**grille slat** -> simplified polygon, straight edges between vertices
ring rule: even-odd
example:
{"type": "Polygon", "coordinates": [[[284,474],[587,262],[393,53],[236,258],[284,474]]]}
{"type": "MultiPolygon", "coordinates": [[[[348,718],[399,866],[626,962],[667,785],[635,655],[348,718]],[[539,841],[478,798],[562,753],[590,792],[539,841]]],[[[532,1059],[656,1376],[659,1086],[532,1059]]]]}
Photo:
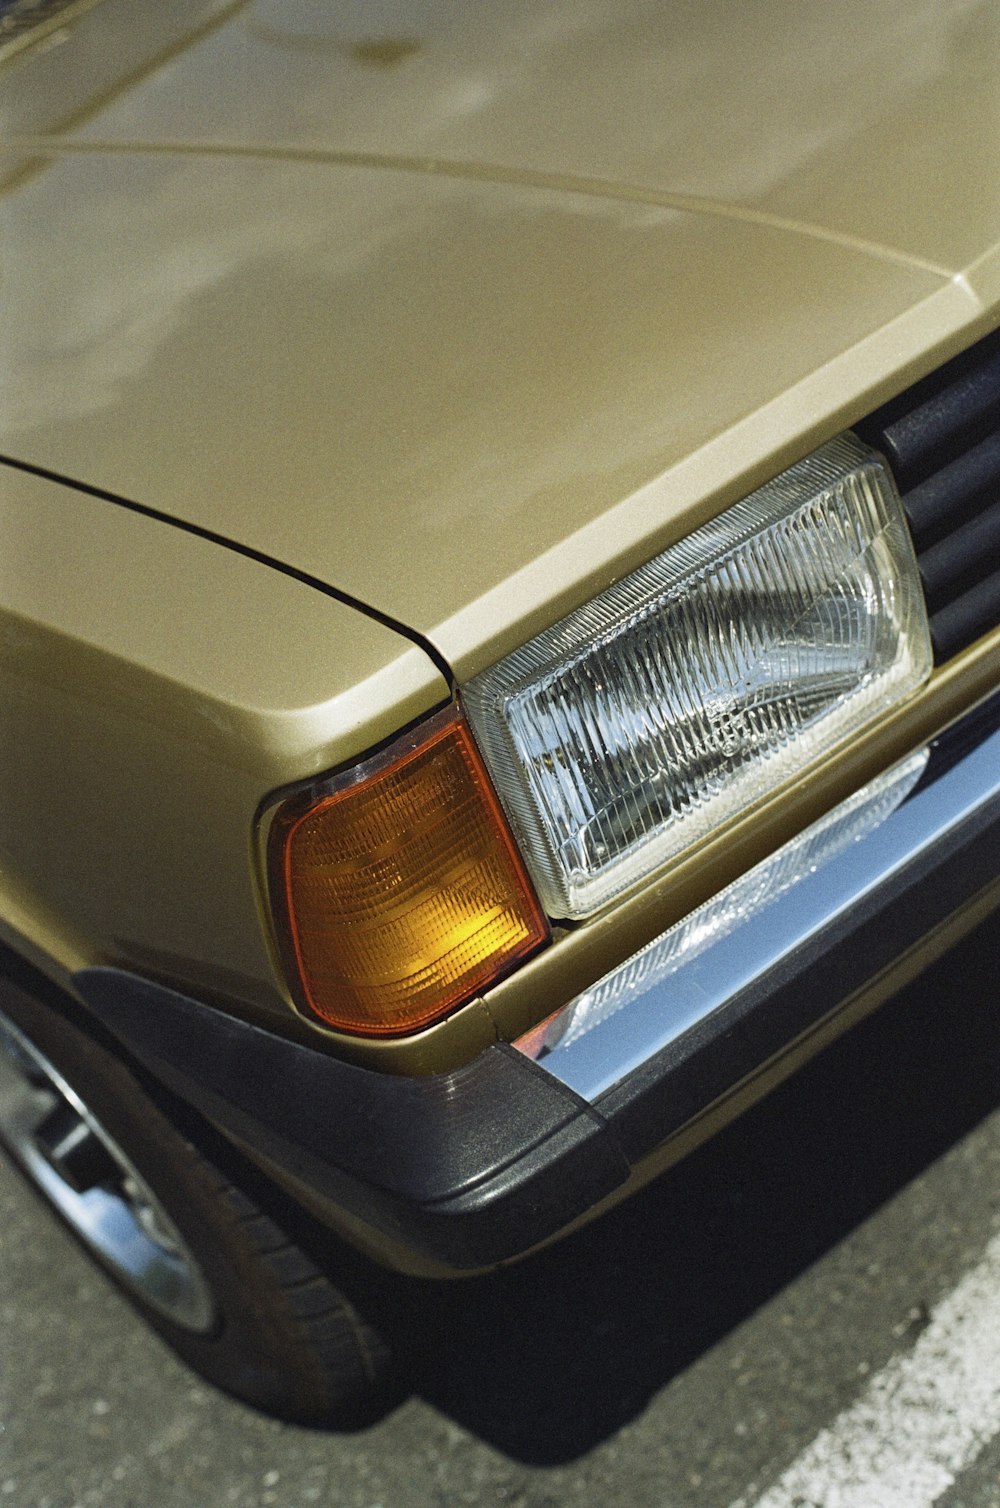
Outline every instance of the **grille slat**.
{"type": "Polygon", "coordinates": [[[918,383],[872,415],[863,428],[879,432],[877,444],[889,460],[901,491],[906,492],[1000,427],[1000,330],[918,383]]]}
{"type": "Polygon", "coordinates": [[[991,565],[1000,560],[1000,508],[984,512],[919,556],[919,562],[928,610],[932,614],[947,603],[991,574],[991,565]]]}
{"type": "Polygon", "coordinates": [[[917,549],[922,550],[932,546],[952,529],[960,527],[989,504],[996,492],[1000,473],[1000,430],[973,449],[905,494],[907,515],[917,549]]]}
{"type": "Polygon", "coordinates": [[[942,663],[973,642],[985,631],[983,624],[988,628],[1000,622],[1000,571],[998,571],[931,617],[930,621],[931,635],[937,662],[942,663]]]}
{"type": "Polygon", "coordinates": [[[999,330],[880,409],[857,427],[858,434],[886,456],[899,485],[914,541],[929,614],[936,662],[943,663],[1000,622],[1000,334],[999,330]]]}

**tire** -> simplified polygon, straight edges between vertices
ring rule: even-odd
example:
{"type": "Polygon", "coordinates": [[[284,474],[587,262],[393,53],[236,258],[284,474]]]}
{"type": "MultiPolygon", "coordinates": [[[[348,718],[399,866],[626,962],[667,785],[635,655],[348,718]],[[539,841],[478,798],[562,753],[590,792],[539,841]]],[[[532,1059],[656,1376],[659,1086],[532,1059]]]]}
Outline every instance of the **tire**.
{"type": "Polygon", "coordinates": [[[141,1313],[187,1364],[216,1386],[267,1413],[299,1423],[336,1422],[364,1412],[374,1404],[389,1372],[389,1354],[378,1334],[251,1194],[252,1176],[241,1189],[164,1111],[163,1104],[104,1043],[41,1001],[4,982],[0,996],[0,1137],[22,1170],[141,1313]]]}

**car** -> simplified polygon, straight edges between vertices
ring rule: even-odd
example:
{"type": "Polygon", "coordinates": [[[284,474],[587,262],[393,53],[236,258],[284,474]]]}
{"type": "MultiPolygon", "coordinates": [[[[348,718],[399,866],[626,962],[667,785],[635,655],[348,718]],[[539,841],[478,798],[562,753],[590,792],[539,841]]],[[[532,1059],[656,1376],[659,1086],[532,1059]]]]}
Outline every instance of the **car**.
{"type": "Polygon", "coordinates": [[[1000,13],[986,0],[697,7],[615,0],[364,6],[304,0],[16,0],[0,13],[0,274],[4,293],[0,603],[0,1135],[20,1168],[177,1352],[236,1397],[292,1419],[340,1418],[391,1375],[390,1347],[350,1275],[370,1260],[407,1277],[446,1280],[521,1259],[641,1188],[937,959],[1000,905],[1000,13]]]}

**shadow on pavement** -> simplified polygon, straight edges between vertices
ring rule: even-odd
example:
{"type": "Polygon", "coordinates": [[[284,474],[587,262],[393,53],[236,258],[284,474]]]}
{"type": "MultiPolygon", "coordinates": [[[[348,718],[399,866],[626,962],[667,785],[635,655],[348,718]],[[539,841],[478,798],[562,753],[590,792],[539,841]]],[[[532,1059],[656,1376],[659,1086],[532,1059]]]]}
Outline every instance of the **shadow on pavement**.
{"type": "Polygon", "coordinates": [[[552,1465],[584,1454],[643,1410],[649,1398],[807,1267],[1000,1104],[1000,1028],[994,960],[1000,958],[1000,924],[994,922],[709,1144],[628,1204],[551,1250],[498,1276],[454,1284],[406,1284],[402,1295],[389,1285],[390,1332],[404,1358],[411,1389],[487,1443],[524,1463],[552,1465]]]}

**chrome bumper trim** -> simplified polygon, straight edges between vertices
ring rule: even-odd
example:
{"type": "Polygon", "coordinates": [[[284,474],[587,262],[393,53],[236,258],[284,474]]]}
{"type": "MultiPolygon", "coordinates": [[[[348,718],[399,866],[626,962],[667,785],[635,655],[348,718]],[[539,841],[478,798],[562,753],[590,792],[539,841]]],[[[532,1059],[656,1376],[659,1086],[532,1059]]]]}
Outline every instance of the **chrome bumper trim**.
{"type": "MultiPolygon", "coordinates": [[[[811,989],[818,961],[830,954],[847,997],[886,966],[883,948],[866,947],[844,964],[844,951],[881,914],[896,958],[918,942],[928,923],[928,894],[934,921],[946,919],[973,898],[953,876],[956,870],[978,889],[983,889],[982,857],[976,870],[947,862],[1000,823],[1000,695],[970,713],[930,746],[890,770],[558,1012],[543,1026],[513,1044],[590,1104],[622,1086],[668,1048],[675,1058],[689,1036],[705,1036],[705,1023],[713,1020],[723,1031],[757,1003],[801,981],[811,989]]],[[[1000,877],[1000,842],[988,844],[986,885],[1000,877]]]]}

